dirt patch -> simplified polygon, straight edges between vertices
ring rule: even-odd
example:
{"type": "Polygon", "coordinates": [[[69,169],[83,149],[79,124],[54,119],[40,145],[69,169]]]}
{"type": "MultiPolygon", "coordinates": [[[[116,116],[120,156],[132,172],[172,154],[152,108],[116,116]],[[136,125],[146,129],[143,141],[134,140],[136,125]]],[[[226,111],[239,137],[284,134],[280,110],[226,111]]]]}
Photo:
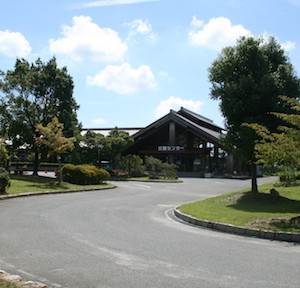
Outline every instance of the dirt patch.
{"type": "Polygon", "coordinates": [[[255,221],[248,224],[251,228],[280,231],[290,230],[292,229],[297,231],[298,229],[300,232],[300,216],[289,218],[291,217],[282,217],[266,219],[258,219],[255,221]]]}
{"type": "Polygon", "coordinates": [[[5,282],[13,284],[17,287],[20,288],[46,288],[48,287],[44,284],[37,282],[31,281],[27,281],[23,280],[21,276],[17,275],[12,275],[2,270],[0,270],[0,280],[2,280],[5,282]]]}

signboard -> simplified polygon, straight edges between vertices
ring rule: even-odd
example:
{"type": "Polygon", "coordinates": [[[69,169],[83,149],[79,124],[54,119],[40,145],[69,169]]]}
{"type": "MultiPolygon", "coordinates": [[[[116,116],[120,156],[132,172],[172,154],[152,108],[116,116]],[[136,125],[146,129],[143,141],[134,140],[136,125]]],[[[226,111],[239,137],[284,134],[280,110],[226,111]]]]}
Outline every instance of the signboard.
{"type": "Polygon", "coordinates": [[[184,150],[184,147],[180,146],[176,145],[178,146],[169,146],[163,145],[165,146],[158,146],[158,151],[164,151],[169,152],[180,151],[184,150]]]}

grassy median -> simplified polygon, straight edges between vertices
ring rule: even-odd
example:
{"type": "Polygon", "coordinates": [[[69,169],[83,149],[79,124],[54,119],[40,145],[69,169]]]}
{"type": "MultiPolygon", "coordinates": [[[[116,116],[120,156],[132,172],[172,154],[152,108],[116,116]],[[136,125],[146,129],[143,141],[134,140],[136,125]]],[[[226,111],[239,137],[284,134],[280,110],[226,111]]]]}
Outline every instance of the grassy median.
{"type": "Polygon", "coordinates": [[[184,213],[203,220],[225,223],[243,227],[276,231],[281,231],[300,232],[300,218],[296,219],[300,214],[300,186],[296,187],[277,187],[275,188],[279,195],[271,195],[269,190],[273,188],[273,184],[267,184],[259,187],[260,194],[252,194],[249,190],[245,190],[207,199],[202,201],[198,201],[193,203],[185,204],[179,207],[179,210],[184,213]]]}
{"type": "Polygon", "coordinates": [[[58,180],[54,178],[38,176],[18,175],[10,175],[11,181],[11,185],[7,193],[8,194],[16,194],[32,192],[44,192],[49,191],[70,190],[93,189],[98,189],[106,188],[112,186],[112,185],[108,183],[104,183],[97,185],[79,185],[67,183],[58,183],[58,180]]]}

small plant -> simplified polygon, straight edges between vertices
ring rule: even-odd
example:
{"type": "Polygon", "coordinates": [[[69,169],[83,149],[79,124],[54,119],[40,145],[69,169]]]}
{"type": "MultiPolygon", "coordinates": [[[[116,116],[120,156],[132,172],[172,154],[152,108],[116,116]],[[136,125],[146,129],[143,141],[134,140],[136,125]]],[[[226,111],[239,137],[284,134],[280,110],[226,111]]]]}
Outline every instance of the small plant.
{"type": "Polygon", "coordinates": [[[1,167],[0,168],[0,194],[5,194],[10,186],[10,179],[9,174],[6,169],[5,169],[1,167]]]}

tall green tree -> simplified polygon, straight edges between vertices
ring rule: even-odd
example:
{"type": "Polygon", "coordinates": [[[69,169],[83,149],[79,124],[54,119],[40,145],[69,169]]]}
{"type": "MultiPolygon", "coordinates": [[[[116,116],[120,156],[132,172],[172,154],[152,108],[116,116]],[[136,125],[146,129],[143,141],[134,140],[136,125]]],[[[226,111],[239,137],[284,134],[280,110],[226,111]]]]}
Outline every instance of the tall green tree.
{"type": "Polygon", "coordinates": [[[42,145],[46,146],[49,150],[48,156],[56,156],[59,164],[59,181],[61,184],[62,180],[61,157],[61,155],[67,152],[71,152],[74,148],[75,137],[67,137],[63,136],[64,124],[60,123],[57,117],[54,117],[51,122],[49,122],[45,127],[41,124],[36,124],[36,131],[39,135],[35,140],[38,145],[42,145]]]}
{"type": "Polygon", "coordinates": [[[261,38],[247,37],[240,38],[235,46],[224,48],[218,58],[214,61],[209,69],[209,79],[212,84],[211,91],[211,99],[220,100],[220,108],[224,116],[227,133],[225,141],[230,149],[236,152],[243,160],[248,162],[251,166],[252,184],[252,192],[258,192],[254,149],[255,143],[259,136],[252,129],[241,124],[246,123],[257,123],[266,126],[272,133],[280,124],[280,120],[268,112],[290,113],[290,107],[286,103],[279,98],[279,95],[286,95],[292,98],[298,98],[300,94],[300,82],[289,59],[284,50],[273,37],[266,40],[261,38]]]}
{"type": "Polygon", "coordinates": [[[9,139],[12,140],[13,145],[16,149],[22,145],[26,144],[28,148],[34,153],[34,175],[37,175],[39,160],[39,148],[36,144],[35,139],[38,135],[36,129],[36,124],[47,125],[56,116],[60,122],[65,124],[64,136],[69,137],[76,136],[80,131],[80,126],[78,122],[76,112],[79,107],[76,102],[73,96],[73,90],[74,86],[72,77],[69,75],[66,67],[60,68],[57,66],[56,59],[52,58],[47,62],[42,62],[40,58],[31,64],[24,59],[17,59],[15,65],[14,69],[0,75],[0,110],[4,112],[1,119],[2,125],[2,129],[6,130],[9,139]]]}

